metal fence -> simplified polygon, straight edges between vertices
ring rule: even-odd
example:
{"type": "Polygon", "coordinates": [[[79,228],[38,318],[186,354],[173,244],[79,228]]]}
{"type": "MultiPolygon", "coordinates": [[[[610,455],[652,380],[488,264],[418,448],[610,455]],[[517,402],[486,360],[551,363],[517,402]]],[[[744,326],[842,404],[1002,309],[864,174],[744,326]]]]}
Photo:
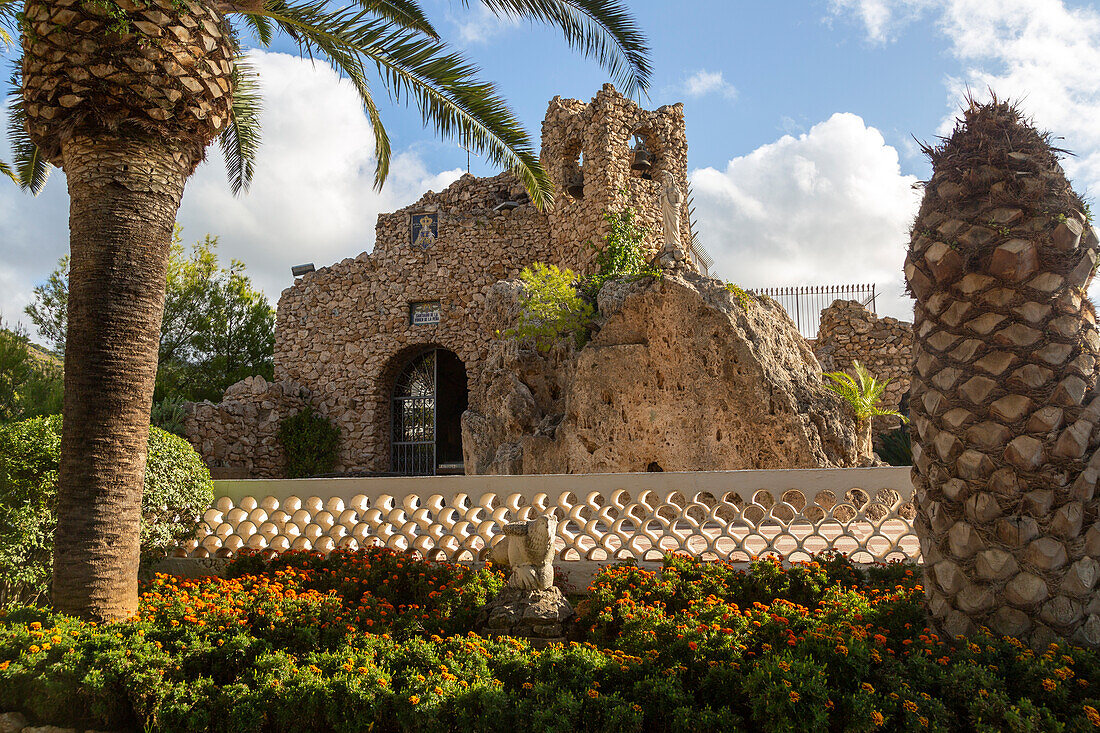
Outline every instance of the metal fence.
{"type": "Polygon", "coordinates": [[[811,286],[793,286],[753,289],[749,290],[752,294],[769,296],[780,304],[795,322],[801,334],[808,339],[816,339],[818,332],[821,311],[831,305],[835,299],[855,300],[870,308],[871,312],[875,314],[877,293],[875,284],[847,284],[843,285],[811,286]]]}

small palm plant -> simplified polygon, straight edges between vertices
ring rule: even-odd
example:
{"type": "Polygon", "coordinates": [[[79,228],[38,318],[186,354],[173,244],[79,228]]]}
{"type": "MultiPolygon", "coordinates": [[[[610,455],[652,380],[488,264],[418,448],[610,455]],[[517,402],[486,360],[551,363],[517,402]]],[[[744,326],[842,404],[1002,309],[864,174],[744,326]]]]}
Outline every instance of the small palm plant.
{"type": "Polygon", "coordinates": [[[861,453],[868,456],[872,455],[871,419],[876,416],[892,416],[900,418],[903,422],[907,422],[908,418],[895,410],[884,408],[880,405],[883,394],[891,380],[879,381],[872,376],[865,366],[854,360],[852,366],[855,377],[843,371],[829,372],[822,375],[832,381],[824,386],[839,396],[853,409],[862,441],[861,453]]]}

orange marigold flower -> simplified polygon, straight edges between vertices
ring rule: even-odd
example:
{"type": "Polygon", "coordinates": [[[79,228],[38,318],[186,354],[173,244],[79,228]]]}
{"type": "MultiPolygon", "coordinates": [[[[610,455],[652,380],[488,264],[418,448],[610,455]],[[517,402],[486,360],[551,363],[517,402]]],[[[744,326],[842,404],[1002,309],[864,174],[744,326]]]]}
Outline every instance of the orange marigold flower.
{"type": "Polygon", "coordinates": [[[418,696],[414,695],[408,698],[409,702],[414,705],[418,704],[420,700],[418,696]]]}
{"type": "Polygon", "coordinates": [[[903,704],[904,709],[910,713],[914,713],[918,712],[919,708],[915,702],[908,700],[906,700],[903,704]]]}
{"type": "Polygon", "coordinates": [[[589,697],[594,699],[598,697],[599,696],[599,692],[597,690],[593,689],[588,689],[587,693],[589,697]]]}
{"type": "Polygon", "coordinates": [[[870,716],[871,720],[873,724],[877,727],[884,725],[884,718],[882,714],[876,710],[872,710],[870,716]]]}
{"type": "Polygon", "coordinates": [[[1042,681],[1041,685],[1046,692],[1051,692],[1055,690],[1057,686],[1057,682],[1053,679],[1047,678],[1042,681]]]}
{"type": "Polygon", "coordinates": [[[798,692],[792,690],[789,694],[789,698],[791,703],[796,703],[800,701],[800,696],[798,692]]]}
{"type": "Polygon", "coordinates": [[[861,684],[861,689],[867,693],[870,694],[874,693],[874,688],[869,682],[865,682],[861,684]]]}
{"type": "Polygon", "coordinates": [[[1084,705],[1083,710],[1088,721],[1095,727],[1100,728],[1100,712],[1098,712],[1096,708],[1088,705],[1084,705]]]}

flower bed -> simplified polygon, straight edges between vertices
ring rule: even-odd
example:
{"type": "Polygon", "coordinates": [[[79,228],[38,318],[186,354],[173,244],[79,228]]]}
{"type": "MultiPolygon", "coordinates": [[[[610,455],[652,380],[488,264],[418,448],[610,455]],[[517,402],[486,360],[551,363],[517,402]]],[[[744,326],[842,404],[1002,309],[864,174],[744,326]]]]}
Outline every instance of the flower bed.
{"type": "Polygon", "coordinates": [[[294,552],[269,563],[253,556],[233,562],[228,579],[185,580],[161,575],[145,587],[138,617],[127,622],[98,626],[30,607],[12,607],[0,621],[0,711],[17,710],[45,722],[116,728],[247,731],[578,730],[605,731],[872,731],[876,730],[1081,731],[1100,727],[1100,656],[1091,651],[1059,646],[1037,655],[1010,638],[941,639],[924,628],[923,594],[909,565],[892,565],[859,572],[841,557],[786,567],[772,560],[757,561],[747,574],[727,565],[672,555],[658,573],[623,564],[601,572],[578,607],[578,642],[535,650],[514,639],[489,640],[467,633],[479,606],[503,585],[495,570],[422,562],[383,549],[328,556],[294,552]]]}

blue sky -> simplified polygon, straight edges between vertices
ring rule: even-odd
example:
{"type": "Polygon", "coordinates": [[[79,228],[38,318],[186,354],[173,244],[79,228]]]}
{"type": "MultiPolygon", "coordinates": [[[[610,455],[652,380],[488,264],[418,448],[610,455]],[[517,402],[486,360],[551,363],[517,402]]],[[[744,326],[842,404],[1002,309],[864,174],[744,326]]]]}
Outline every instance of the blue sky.
{"type": "MultiPolygon", "coordinates": [[[[687,122],[690,170],[702,240],[715,258],[717,274],[746,286],[874,282],[885,294],[879,311],[908,319],[912,307],[902,293],[901,264],[920,193],[913,186],[930,172],[912,137],[927,141],[947,132],[966,86],[981,94],[991,85],[1000,95],[1023,98],[1025,109],[1079,155],[1064,162],[1073,183],[1087,193],[1100,187],[1100,12],[1092,3],[1053,0],[809,0],[772,3],[637,0],[629,3],[652,45],[654,72],[647,108],[683,100],[687,122]]],[[[449,184],[465,169],[466,153],[423,128],[416,111],[382,105],[396,153],[389,182],[381,194],[372,190],[373,140],[353,92],[328,69],[287,55],[294,47],[284,43],[254,57],[265,87],[264,145],[252,193],[233,199],[215,148],[190,182],[179,217],[188,240],[218,234],[223,258],[240,258],[273,302],[291,281],[289,266],[311,260],[323,266],[372,248],[375,217],[449,184]]],[[[571,53],[555,30],[493,19],[477,5],[466,11],[457,0],[422,0],[440,32],[496,82],[538,144],[537,136],[547,101],[554,95],[590,99],[608,78],[596,64],[571,53]]],[[[0,185],[0,315],[17,322],[33,288],[67,249],[67,198],[62,174],[57,173],[37,200],[0,185]]],[[[474,174],[495,174],[474,158],[474,174]]],[[[0,131],[0,159],[8,146],[0,131]]]]}

